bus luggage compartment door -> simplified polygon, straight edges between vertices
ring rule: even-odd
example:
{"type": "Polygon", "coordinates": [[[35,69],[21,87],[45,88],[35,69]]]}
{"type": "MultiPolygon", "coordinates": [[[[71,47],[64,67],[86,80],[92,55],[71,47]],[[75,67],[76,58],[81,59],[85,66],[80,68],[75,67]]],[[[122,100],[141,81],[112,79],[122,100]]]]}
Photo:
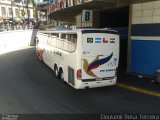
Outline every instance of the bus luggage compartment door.
{"type": "Polygon", "coordinates": [[[70,67],[68,67],[68,83],[72,84],[74,86],[75,85],[74,78],[74,69],[73,69],[70,67]]]}

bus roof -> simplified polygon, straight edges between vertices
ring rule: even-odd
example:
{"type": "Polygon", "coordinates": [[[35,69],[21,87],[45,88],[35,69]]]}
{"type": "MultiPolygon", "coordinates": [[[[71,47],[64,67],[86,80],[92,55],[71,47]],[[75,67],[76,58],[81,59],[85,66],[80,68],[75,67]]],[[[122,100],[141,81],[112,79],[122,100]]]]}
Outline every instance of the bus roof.
{"type": "Polygon", "coordinates": [[[54,30],[40,31],[38,32],[47,33],[58,33],[56,32],[62,33],[60,32],[69,33],[75,33],[79,32],[86,33],[108,33],[113,34],[117,34],[119,33],[115,30],[113,30],[109,28],[80,28],[71,30],[70,29],[68,30],[64,29],[66,30],[54,30]]]}

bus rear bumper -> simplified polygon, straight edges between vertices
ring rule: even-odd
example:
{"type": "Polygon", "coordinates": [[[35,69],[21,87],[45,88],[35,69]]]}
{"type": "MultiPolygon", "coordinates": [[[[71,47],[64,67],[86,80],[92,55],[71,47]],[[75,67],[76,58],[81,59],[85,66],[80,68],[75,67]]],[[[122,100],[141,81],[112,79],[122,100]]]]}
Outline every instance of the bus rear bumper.
{"type": "Polygon", "coordinates": [[[115,77],[114,79],[108,80],[99,81],[97,80],[98,81],[87,82],[83,82],[80,80],[76,80],[75,89],[80,89],[93,88],[102,87],[115,85],[116,83],[117,78],[115,77]]]}

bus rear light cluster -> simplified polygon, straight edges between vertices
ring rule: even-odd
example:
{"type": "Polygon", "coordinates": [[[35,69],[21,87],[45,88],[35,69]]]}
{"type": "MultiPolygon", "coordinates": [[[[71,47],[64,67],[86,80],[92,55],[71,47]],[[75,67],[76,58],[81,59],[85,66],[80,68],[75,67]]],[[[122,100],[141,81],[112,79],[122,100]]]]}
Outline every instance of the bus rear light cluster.
{"type": "Polygon", "coordinates": [[[77,71],[77,79],[81,79],[82,77],[82,71],[83,70],[79,69],[77,71]]]}

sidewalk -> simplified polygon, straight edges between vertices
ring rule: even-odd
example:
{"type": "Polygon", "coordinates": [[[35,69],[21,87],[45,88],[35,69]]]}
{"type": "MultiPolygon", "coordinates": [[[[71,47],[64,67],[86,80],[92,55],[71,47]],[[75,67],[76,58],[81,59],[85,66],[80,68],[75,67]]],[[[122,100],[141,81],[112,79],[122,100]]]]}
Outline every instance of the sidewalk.
{"type": "Polygon", "coordinates": [[[116,82],[121,83],[122,83],[126,85],[131,86],[138,88],[147,90],[152,91],[154,91],[160,93],[160,85],[159,85],[156,83],[151,82],[156,78],[151,77],[141,76],[139,76],[135,74],[128,74],[124,72],[119,72],[118,77],[118,81],[116,82]]]}

